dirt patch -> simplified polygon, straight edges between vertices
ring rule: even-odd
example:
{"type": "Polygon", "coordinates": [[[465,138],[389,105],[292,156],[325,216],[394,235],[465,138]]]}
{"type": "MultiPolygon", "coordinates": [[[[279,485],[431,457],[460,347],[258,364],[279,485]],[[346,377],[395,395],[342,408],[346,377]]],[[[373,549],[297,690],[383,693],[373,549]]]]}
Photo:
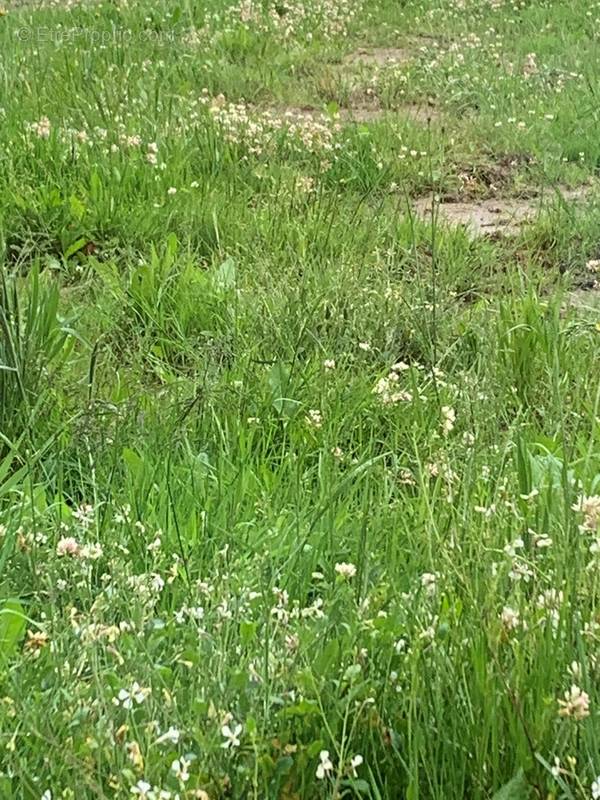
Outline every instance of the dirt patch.
{"type": "MultiPolygon", "coordinates": [[[[516,235],[524,223],[534,217],[537,209],[529,201],[492,200],[476,202],[459,202],[442,200],[435,208],[438,219],[450,225],[465,227],[474,236],[501,234],[506,235],[516,235]]],[[[433,200],[431,196],[416,200],[414,206],[416,213],[423,218],[430,218],[433,200]]]]}
{"type": "MultiPolygon", "coordinates": [[[[434,206],[438,219],[448,225],[464,227],[473,237],[488,236],[492,237],[517,235],[525,224],[534,220],[547,205],[548,201],[556,198],[555,192],[547,191],[545,195],[539,195],[529,198],[511,198],[482,200],[478,202],[457,202],[443,199],[434,206]]],[[[586,199],[593,186],[586,185],[575,189],[560,189],[560,196],[564,202],[574,203],[586,199]]],[[[432,195],[415,200],[413,204],[415,212],[424,219],[430,219],[433,200],[432,195]]]]}
{"type": "Polygon", "coordinates": [[[340,117],[342,121],[365,123],[380,121],[386,119],[396,123],[407,120],[424,124],[441,119],[437,109],[425,105],[407,104],[394,109],[384,109],[375,106],[359,105],[344,109],[340,109],[340,117]]]}
{"type": "Polygon", "coordinates": [[[407,48],[390,48],[361,48],[347,55],[343,59],[343,64],[347,65],[384,66],[390,64],[407,64],[413,59],[413,53],[407,48]]]}
{"type": "MultiPolygon", "coordinates": [[[[493,160],[471,163],[457,166],[457,173],[456,177],[458,184],[456,191],[447,193],[444,199],[459,202],[468,199],[488,198],[504,192],[513,185],[515,178],[519,172],[525,172],[528,168],[536,163],[535,158],[527,153],[507,153],[496,156],[493,160]]],[[[537,190],[525,187],[523,191],[519,191],[519,197],[531,197],[537,195],[537,190]]]]}
{"type": "Polygon", "coordinates": [[[567,297],[567,305],[572,306],[583,311],[589,310],[600,311],[600,286],[596,285],[595,287],[586,289],[578,289],[570,292],[567,297]]]}
{"type": "Polygon", "coordinates": [[[372,123],[384,120],[395,122],[411,121],[426,125],[430,122],[438,122],[441,118],[439,111],[428,105],[407,104],[394,109],[383,109],[375,102],[369,103],[365,102],[338,109],[337,115],[330,115],[326,111],[309,106],[298,107],[290,106],[279,108],[270,108],[269,112],[275,117],[298,119],[308,119],[320,122],[330,119],[345,123],[372,123]]]}

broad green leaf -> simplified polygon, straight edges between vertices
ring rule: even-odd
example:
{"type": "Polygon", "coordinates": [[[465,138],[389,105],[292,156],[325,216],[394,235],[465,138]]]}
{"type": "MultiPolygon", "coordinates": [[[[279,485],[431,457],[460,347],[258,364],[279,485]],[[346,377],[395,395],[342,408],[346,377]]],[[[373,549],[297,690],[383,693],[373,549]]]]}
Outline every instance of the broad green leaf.
{"type": "Polygon", "coordinates": [[[217,289],[222,292],[233,290],[236,284],[236,269],[235,262],[232,258],[228,258],[217,268],[214,278],[214,284],[217,289]]]}
{"type": "Polygon", "coordinates": [[[25,631],[26,618],[23,607],[20,601],[16,599],[8,599],[0,603],[0,659],[5,659],[11,656],[14,652],[25,631]]]}
{"type": "Polygon", "coordinates": [[[85,215],[86,211],[86,206],[79,198],[74,195],[72,195],[69,202],[71,213],[78,221],[81,221],[85,215]]]}
{"type": "Polygon", "coordinates": [[[522,768],[512,779],[503,786],[493,795],[492,800],[528,800],[531,794],[530,787],[526,779],[522,768]]]}
{"type": "Polygon", "coordinates": [[[318,715],[320,711],[318,704],[313,701],[304,699],[293,705],[288,706],[280,711],[280,716],[285,718],[296,717],[303,717],[313,715],[318,715]]]}
{"type": "Polygon", "coordinates": [[[64,251],[63,256],[67,260],[83,248],[87,242],[87,238],[81,237],[74,242],[64,251]]]}

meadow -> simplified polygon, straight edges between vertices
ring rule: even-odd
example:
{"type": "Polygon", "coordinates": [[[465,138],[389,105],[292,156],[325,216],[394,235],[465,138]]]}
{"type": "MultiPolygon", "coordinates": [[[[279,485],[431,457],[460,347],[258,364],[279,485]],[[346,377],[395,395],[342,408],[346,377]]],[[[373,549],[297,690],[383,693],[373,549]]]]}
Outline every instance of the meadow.
{"type": "Polygon", "coordinates": [[[599,800],[600,788],[600,1],[583,0],[3,0],[0,29],[0,800],[311,800],[315,798],[381,800],[599,800]]]}

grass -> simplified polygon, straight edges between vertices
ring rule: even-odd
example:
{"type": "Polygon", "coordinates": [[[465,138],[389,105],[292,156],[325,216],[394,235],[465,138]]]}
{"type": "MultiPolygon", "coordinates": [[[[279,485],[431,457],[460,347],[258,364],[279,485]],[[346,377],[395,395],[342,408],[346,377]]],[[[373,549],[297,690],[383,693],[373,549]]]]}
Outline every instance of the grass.
{"type": "Polygon", "coordinates": [[[598,101],[600,3],[573,1],[318,0],[232,4],[141,0],[134,2],[10,3],[0,21],[0,792],[1,800],[350,798],[430,800],[600,797],[599,584],[600,522],[600,323],[594,300],[600,244],[598,101]],[[541,212],[511,235],[478,236],[443,221],[438,202],[491,200],[500,204],[533,198],[541,212]],[[432,215],[416,215],[411,201],[434,194],[432,215]],[[397,53],[396,62],[377,63],[378,47],[397,53]]]}

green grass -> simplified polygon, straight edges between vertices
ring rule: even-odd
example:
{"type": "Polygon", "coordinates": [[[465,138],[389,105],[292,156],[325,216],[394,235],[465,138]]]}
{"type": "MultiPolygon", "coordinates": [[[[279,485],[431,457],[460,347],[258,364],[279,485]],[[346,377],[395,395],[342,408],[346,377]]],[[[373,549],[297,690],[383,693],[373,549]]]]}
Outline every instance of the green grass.
{"type": "Polygon", "coordinates": [[[573,1],[325,0],[244,3],[139,1],[8,5],[0,26],[0,800],[348,798],[434,800],[600,797],[600,462],[599,312],[592,309],[600,240],[598,101],[600,3],[573,1]],[[471,202],[539,197],[541,212],[514,237],[480,236],[412,213],[411,200],[430,194],[471,202]],[[397,64],[359,64],[349,55],[386,46],[404,54],[397,64]],[[589,308],[571,303],[572,289],[589,290],[589,308]],[[566,191],[589,187],[577,204],[566,191]]]}

